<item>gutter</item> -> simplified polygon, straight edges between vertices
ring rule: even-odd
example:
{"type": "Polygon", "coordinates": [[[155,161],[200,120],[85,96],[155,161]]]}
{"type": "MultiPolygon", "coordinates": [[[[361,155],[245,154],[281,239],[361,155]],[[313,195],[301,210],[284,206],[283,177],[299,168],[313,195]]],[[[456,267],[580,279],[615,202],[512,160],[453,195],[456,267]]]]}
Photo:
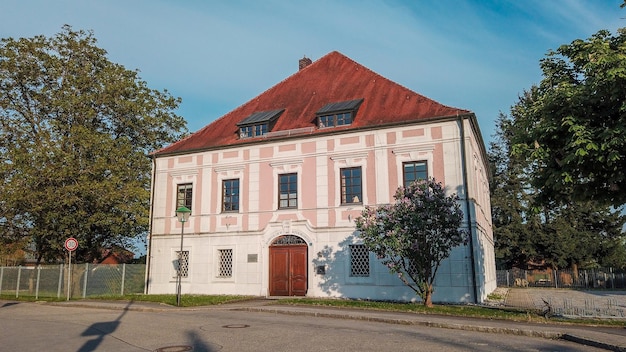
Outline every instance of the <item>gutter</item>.
{"type": "Polygon", "coordinates": [[[467,223],[470,237],[470,242],[469,242],[471,254],[471,269],[472,285],[474,289],[474,303],[479,303],[479,291],[477,286],[475,253],[474,246],[474,237],[475,239],[472,223],[472,217],[470,211],[470,205],[471,205],[469,197],[467,162],[467,156],[465,142],[465,134],[464,121],[467,116],[459,116],[458,121],[460,129],[461,147],[461,162],[463,177],[463,181],[465,192],[465,199],[467,223]]]}
{"type": "Polygon", "coordinates": [[[150,281],[151,256],[152,240],[153,217],[154,203],[153,199],[155,188],[156,162],[156,158],[153,154],[152,159],[152,173],[151,182],[150,205],[149,218],[148,239],[147,243],[146,264],[146,270],[145,281],[144,294],[148,294],[148,289],[150,281]]]}

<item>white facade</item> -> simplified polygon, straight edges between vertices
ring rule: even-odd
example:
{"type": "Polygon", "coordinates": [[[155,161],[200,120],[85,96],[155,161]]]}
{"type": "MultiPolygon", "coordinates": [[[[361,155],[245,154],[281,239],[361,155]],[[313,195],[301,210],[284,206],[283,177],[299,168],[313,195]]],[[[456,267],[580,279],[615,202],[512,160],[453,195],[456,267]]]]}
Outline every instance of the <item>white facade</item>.
{"type": "Polygon", "coordinates": [[[349,130],[340,133],[304,134],[179,154],[157,155],[154,160],[151,226],[148,255],[148,294],[176,293],[176,263],[181,241],[181,224],[175,216],[178,185],[190,183],[192,191],[191,217],[184,226],[183,251],[189,252],[188,271],[182,281],[182,294],[232,294],[270,296],[270,252],[273,241],[284,235],[296,235],[306,244],[306,295],[313,297],[334,297],[411,301],[420,299],[370,253],[368,275],[351,276],[350,244],[360,244],[354,221],[366,205],[391,204],[396,188],[403,184],[403,162],[426,161],[428,175],[443,183],[449,194],[458,193],[471,233],[472,243],[455,249],[437,272],[433,302],[481,302],[496,286],[494,246],[492,233],[488,181],[484,148],[473,114],[377,128],[349,130]],[[360,167],[362,172],[362,198],[360,203],[341,204],[340,169],[360,167]],[[279,209],[279,174],[297,174],[297,209],[279,209]],[[239,210],[234,212],[223,212],[223,180],[239,181],[239,210]]]}

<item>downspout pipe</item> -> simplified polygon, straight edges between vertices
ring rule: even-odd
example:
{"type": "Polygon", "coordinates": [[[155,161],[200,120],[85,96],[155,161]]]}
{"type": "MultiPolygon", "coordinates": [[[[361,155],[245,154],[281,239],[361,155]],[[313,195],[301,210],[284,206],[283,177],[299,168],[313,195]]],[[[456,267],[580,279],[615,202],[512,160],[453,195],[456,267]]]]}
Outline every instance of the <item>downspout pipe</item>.
{"type": "Polygon", "coordinates": [[[472,225],[471,204],[469,196],[468,167],[464,123],[467,116],[459,116],[458,120],[460,132],[461,162],[463,180],[463,184],[465,191],[465,196],[466,218],[470,239],[469,245],[470,247],[471,269],[472,285],[474,289],[474,303],[479,303],[479,289],[477,283],[476,270],[475,249],[475,235],[474,226],[472,225]]]}
{"type": "Polygon", "coordinates": [[[145,279],[144,294],[148,294],[148,289],[150,281],[151,256],[152,240],[153,218],[154,202],[153,200],[155,188],[156,158],[153,154],[152,159],[152,169],[151,182],[150,205],[149,217],[148,240],[147,246],[146,265],[146,272],[145,279]]]}

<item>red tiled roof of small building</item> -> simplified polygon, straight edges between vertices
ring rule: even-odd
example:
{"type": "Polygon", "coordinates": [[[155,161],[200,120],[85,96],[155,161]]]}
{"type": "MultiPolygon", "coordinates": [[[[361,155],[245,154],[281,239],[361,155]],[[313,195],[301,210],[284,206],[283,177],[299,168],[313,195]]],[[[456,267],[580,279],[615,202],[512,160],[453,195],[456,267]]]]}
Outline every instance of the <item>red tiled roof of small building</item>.
{"type": "Polygon", "coordinates": [[[156,155],[162,154],[179,153],[254,142],[261,138],[239,138],[237,123],[256,112],[285,109],[272,128],[272,132],[308,128],[315,134],[333,131],[340,129],[344,131],[353,129],[441,117],[446,117],[470,113],[470,111],[446,106],[412,91],[376,73],[338,52],[334,51],[316,61],[303,67],[296,73],[186,138],[155,152],[156,155]],[[350,125],[327,129],[316,129],[316,112],[326,104],[358,99],[364,99],[350,125]]]}

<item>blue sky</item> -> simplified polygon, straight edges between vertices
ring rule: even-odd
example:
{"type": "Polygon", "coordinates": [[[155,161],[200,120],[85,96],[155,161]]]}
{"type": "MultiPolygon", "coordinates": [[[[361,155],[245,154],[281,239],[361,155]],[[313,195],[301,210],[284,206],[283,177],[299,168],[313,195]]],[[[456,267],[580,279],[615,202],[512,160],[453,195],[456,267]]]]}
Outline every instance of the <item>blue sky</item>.
{"type": "Polygon", "coordinates": [[[99,46],[107,50],[110,60],[138,71],[151,88],[168,91],[183,100],[178,113],[186,119],[190,130],[195,131],[259,94],[297,71],[298,59],[306,56],[314,60],[332,51],[337,50],[374,71],[421,94],[446,105],[470,110],[476,113],[486,142],[495,132],[494,123],[500,111],[507,112],[522,91],[541,80],[539,61],[548,51],[578,38],[585,39],[601,29],[615,30],[626,25],[626,9],[619,9],[622,0],[532,0],[493,1],[448,0],[426,1],[355,1],[265,1],[65,0],[3,0],[0,12],[0,37],[30,37],[41,34],[52,37],[66,23],[77,29],[93,30],[99,46]]]}

